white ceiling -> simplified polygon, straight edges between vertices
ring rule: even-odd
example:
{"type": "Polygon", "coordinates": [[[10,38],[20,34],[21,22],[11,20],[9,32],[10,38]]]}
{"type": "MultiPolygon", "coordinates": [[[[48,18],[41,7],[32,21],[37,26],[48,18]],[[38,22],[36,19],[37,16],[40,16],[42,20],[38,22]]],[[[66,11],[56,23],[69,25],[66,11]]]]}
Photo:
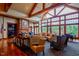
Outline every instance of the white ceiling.
{"type": "Polygon", "coordinates": [[[45,5],[45,9],[46,8],[50,7],[53,3],[46,3],[45,5]]]}
{"type": "Polygon", "coordinates": [[[28,14],[30,11],[33,5],[33,3],[14,3],[11,5],[11,9],[13,9],[23,13],[28,14]]]}
{"type": "Polygon", "coordinates": [[[79,3],[73,3],[69,4],[69,5],[79,8],[79,3]]]}
{"type": "Polygon", "coordinates": [[[9,15],[11,15],[17,17],[23,18],[28,17],[28,15],[24,13],[18,11],[10,8],[7,13],[9,15]]]}

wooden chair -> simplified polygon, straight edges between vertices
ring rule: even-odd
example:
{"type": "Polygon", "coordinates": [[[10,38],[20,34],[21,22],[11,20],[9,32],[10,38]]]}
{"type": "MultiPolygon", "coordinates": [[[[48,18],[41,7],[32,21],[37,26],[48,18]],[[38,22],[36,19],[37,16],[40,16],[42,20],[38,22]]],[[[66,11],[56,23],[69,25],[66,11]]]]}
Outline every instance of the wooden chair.
{"type": "Polygon", "coordinates": [[[37,56],[37,53],[43,52],[43,56],[44,54],[44,45],[45,41],[44,41],[42,36],[35,35],[31,38],[30,43],[30,47],[34,52],[37,56]]]}

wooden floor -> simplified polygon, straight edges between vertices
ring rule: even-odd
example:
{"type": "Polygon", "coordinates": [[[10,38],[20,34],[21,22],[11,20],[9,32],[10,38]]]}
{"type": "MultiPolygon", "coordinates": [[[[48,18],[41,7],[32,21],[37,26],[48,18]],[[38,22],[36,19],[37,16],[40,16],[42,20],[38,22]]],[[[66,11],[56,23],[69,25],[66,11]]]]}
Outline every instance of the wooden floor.
{"type": "Polygon", "coordinates": [[[2,39],[4,40],[0,40],[0,56],[28,56],[20,50],[13,44],[11,43],[10,39],[2,39]]]}
{"type": "MultiPolygon", "coordinates": [[[[31,53],[31,51],[29,52],[30,51],[25,49],[25,52],[23,48],[23,51],[21,50],[21,48],[19,48],[12,43],[11,43],[11,39],[2,39],[0,40],[0,56],[34,56],[32,54],[34,54],[34,53],[31,53]],[[29,53],[28,53],[29,52],[29,53]]],[[[50,43],[49,42],[46,42],[46,44],[45,44],[45,49],[44,50],[45,51],[45,56],[72,56],[73,55],[73,56],[79,56],[79,42],[68,42],[68,46],[63,51],[54,51],[54,50],[50,49],[50,43]]],[[[42,56],[42,54],[39,53],[38,56],[42,56]]]]}

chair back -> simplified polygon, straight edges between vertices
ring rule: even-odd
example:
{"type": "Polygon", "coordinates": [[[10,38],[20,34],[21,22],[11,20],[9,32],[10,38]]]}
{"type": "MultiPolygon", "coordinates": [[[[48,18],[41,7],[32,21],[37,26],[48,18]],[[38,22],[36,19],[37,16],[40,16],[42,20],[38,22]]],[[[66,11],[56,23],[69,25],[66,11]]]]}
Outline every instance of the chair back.
{"type": "Polygon", "coordinates": [[[44,37],[42,36],[38,36],[40,37],[39,40],[40,40],[39,43],[40,45],[44,45],[45,43],[44,37]]]}
{"type": "Polygon", "coordinates": [[[57,36],[57,43],[60,47],[61,43],[61,36],[57,36]]]}
{"type": "Polygon", "coordinates": [[[66,36],[62,36],[61,39],[61,46],[64,47],[65,45],[66,40],[66,36]]]}
{"type": "Polygon", "coordinates": [[[30,39],[30,43],[31,45],[35,44],[39,44],[39,39],[37,38],[40,38],[36,35],[32,36],[32,38],[30,39]]]}
{"type": "Polygon", "coordinates": [[[66,40],[66,36],[57,36],[57,44],[62,47],[66,46],[65,45],[66,40]]]}
{"type": "Polygon", "coordinates": [[[37,44],[41,44],[41,45],[45,43],[45,41],[44,41],[42,36],[36,35],[34,35],[30,40],[30,44],[32,45],[37,44]]]}

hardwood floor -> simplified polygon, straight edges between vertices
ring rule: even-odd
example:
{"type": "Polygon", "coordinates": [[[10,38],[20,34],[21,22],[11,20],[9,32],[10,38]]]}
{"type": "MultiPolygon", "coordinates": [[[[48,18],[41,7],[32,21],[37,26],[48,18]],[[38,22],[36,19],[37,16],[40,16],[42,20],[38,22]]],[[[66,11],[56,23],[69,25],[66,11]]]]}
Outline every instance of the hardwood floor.
{"type": "MultiPolygon", "coordinates": [[[[11,44],[11,39],[3,39],[1,40],[0,41],[0,56],[33,56],[34,54],[34,52],[33,54],[29,48],[29,50],[27,49],[23,50],[25,49],[21,50],[23,48],[19,48],[12,43],[11,44]]],[[[79,42],[68,42],[68,46],[62,51],[57,51],[50,49],[50,43],[48,42],[46,42],[44,52],[45,50],[45,56],[79,56],[79,42]]],[[[42,53],[38,53],[38,56],[42,56],[42,53]]]]}
{"type": "Polygon", "coordinates": [[[26,54],[19,49],[13,44],[10,42],[12,40],[8,39],[4,39],[0,40],[0,56],[28,56],[26,54]]]}

